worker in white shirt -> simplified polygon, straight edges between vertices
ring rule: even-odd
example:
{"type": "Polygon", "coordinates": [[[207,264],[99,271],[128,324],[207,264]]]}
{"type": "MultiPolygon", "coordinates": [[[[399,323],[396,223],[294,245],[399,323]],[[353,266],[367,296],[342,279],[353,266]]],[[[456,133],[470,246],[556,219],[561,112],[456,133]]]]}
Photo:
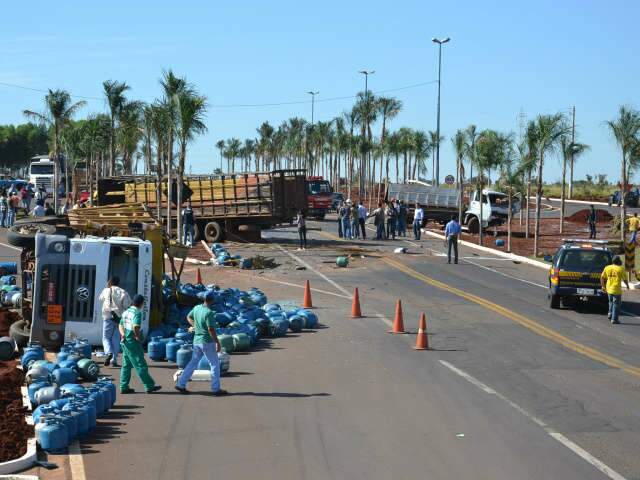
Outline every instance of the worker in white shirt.
{"type": "Polygon", "coordinates": [[[108,367],[113,359],[113,367],[118,367],[117,360],[121,342],[119,330],[119,326],[120,320],[124,312],[131,304],[131,299],[128,293],[123,289],[119,287],[120,280],[118,276],[112,276],[109,280],[106,287],[100,294],[99,299],[102,303],[103,333],[103,345],[106,356],[104,363],[108,367]]]}
{"type": "Polygon", "coordinates": [[[424,212],[422,208],[419,204],[415,205],[414,215],[413,228],[414,236],[415,240],[420,240],[422,224],[424,219],[424,212]]]}
{"type": "Polygon", "coordinates": [[[358,207],[358,222],[361,230],[362,238],[362,239],[366,239],[366,235],[365,222],[367,218],[368,214],[367,208],[364,206],[362,201],[360,199],[358,207]]]}

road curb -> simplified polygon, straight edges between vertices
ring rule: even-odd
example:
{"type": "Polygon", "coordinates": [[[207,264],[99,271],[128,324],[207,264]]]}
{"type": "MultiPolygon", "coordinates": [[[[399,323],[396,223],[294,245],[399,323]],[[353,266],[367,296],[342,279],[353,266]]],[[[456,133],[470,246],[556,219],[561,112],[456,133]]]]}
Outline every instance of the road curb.
{"type": "MultiPolygon", "coordinates": [[[[516,255],[512,253],[504,252],[488,247],[482,246],[463,240],[459,240],[459,244],[465,246],[487,253],[491,253],[501,257],[510,259],[519,262],[528,264],[545,270],[549,269],[549,264],[522,256],[516,255]]],[[[423,233],[432,237],[445,240],[446,236],[428,230],[422,229],[423,233]]]]}
{"type": "MultiPolygon", "coordinates": [[[[591,201],[577,200],[573,200],[565,199],[565,203],[571,203],[589,205],[593,204],[594,205],[598,205],[609,206],[607,202],[591,201]]],[[[544,200],[551,201],[556,201],[561,202],[561,198],[549,197],[543,197],[544,200]]],[[[535,201],[535,198],[537,197],[533,196],[529,198],[535,201]]]]}

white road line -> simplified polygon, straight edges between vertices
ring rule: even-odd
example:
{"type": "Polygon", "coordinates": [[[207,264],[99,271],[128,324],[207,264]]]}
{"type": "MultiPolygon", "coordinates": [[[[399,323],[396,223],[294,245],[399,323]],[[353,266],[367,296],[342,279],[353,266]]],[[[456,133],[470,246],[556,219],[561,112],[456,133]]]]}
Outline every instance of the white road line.
{"type": "Polygon", "coordinates": [[[2,246],[16,250],[20,252],[22,252],[22,249],[5,243],[0,242],[1,247],[2,246]]]}
{"type": "Polygon", "coordinates": [[[86,477],[83,459],[79,443],[76,439],[69,445],[68,450],[69,463],[71,476],[72,480],[86,480],[86,477]]]}
{"type": "MultiPolygon", "coordinates": [[[[304,285],[300,285],[288,282],[280,281],[268,278],[261,276],[258,277],[251,275],[258,280],[285,285],[302,289],[305,289],[304,285]]],[[[346,299],[351,300],[351,296],[347,295],[344,295],[320,289],[315,288],[311,288],[311,291],[346,299]]],[[[249,276],[248,274],[244,276],[249,276]]]]}
{"type": "Polygon", "coordinates": [[[378,318],[384,323],[391,328],[393,328],[393,324],[385,315],[378,313],[373,314],[378,318]]]}
{"type": "Polygon", "coordinates": [[[496,396],[533,422],[544,429],[547,434],[566,447],[596,468],[612,480],[625,480],[625,478],[614,470],[562,434],[553,430],[544,422],[506,397],[472,376],[448,362],[443,360],[438,360],[442,365],[483,391],[488,394],[496,396]]]}

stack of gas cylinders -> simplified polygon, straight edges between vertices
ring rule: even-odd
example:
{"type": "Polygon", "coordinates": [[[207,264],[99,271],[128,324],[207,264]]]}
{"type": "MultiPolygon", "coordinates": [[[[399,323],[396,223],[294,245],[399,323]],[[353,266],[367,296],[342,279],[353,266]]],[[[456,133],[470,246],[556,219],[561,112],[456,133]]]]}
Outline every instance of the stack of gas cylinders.
{"type": "MultiPolygon", "coordinates": [[[[22,298],[22,292],[20,287],[16,285],[16,278],[15,271],[9,270],[14,273],[0,275],[0,303],[5,306],[10,307],[18,308],[21,306],[22,298]]],[[[9,263],[0,263],[0,270],[5,272],[8,270],[1,265],[6,265],[9,263]]]]}
{"type": "Polygon", "coordinates": [[[116,388],[109,377],[99,377],[99,366],[91,360],[91,345],[85,340],[79,339],[72,342],[65,343],[58,354],[55,363],[44,359],[44,350],[39,344],[32,342],[27,345],[21,358],[21,362],[26,374],[28,397],[34,409],[33,414],[37,441],[45,451],[56,452],[65,449],[73,439],[89,434],[96,427],[96,418],[106,413],[116,401],[116,388]],[[79,381],[92,382],[80,384],[79,381]]]}

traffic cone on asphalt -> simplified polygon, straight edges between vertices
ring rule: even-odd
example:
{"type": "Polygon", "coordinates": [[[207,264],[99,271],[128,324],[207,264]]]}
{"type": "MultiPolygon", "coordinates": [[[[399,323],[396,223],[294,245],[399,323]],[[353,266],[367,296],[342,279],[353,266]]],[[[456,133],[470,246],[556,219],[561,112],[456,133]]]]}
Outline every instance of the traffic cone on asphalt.
{"type": "Polygon", "coordinates": [[[392,330],[388,331],[388,333],[397,334],[403,334],[407,333],[404,329],[403,318],[403,314],[401,301],[402,300],[398,299],[396,306],[395,316],[392,330]]]}
{"type": "Polygon", "coordinates": [[[359,294],[357,286],[354,291],[354,293],[352,305],[351,318],[361,318],[362,316],[360,305],[359,294]]]}
{"type": "Polygon", "coordinates": [[[418,332],[416,342],[415,350],[429,350],[428,339],[426,329],[426,318],[424,313],[422,313],[420,318],[418,332]]]}
{"type": "Polygon", "coordinates": [[[304,293],[303,304],[303,308],[313,308],[312,301],[311,293],[310,284],[309,280],[306,280],[304,293]]]}
{"type": "Polygon", "coordinates": [[[196,275],[196,284],[200,285],[203,284],[200,268],[197,268],[196,275]]]}

